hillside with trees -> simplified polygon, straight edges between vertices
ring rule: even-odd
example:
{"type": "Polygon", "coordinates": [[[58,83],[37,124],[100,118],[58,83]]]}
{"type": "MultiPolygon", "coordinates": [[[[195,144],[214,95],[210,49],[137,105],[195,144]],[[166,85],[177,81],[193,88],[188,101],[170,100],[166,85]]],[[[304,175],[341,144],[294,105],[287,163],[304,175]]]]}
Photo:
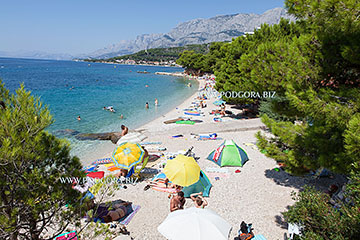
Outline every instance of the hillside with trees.
{"type": "Polygon", "coordinates": [[[216,75],[216,90],[221,91],[276,91],[276,98],[267,99],[233,98],[224,98],[225,101],[232,103],[254,103],[260,106],[261,119],[273,136],[271,137],[258,133],[258,147],[268,156],[281,163],[285,170],[292,174],[301,175],[320,168],[325,168],[334,172],[348,175],[351,171],[352,184],[347,194],[352,196],[348,203],[341,203],[342,209],[335,212],[320,193],[311,189],[295,197],[297,203],[286,216],[292,222],[301,222],[305,228],[303,239],[357,239],[360,227],[358,172],[358,164],[360,156],[360,2],[353,0],[345,0],[335,1],[285,0],[287,11],[298,19],[295,24],[283,19],[279,24],[271,26],[265,24],[252,35],[241,36],[228,43],[224,43],[210,49],[209,53],[204,55],[184,50],[177,63],[185,67],[186,71],[201,74],[208,72],[216,75]]]}
{"type": "Polygon", "coordinates": [[[175,62],[179,58],[179,54],[185,51],[189,51],[200,54],[206,54],[209,50],[209,44],[194,44],[192,45],[188,45],[180,47],[158,48],[143,50],[133,54],[126,55],[105,59],[85,59],[85,61],[92,62],[102,62],[117,63],[121,60],[132,60],[137,63],[148,62],[175,62]]]}

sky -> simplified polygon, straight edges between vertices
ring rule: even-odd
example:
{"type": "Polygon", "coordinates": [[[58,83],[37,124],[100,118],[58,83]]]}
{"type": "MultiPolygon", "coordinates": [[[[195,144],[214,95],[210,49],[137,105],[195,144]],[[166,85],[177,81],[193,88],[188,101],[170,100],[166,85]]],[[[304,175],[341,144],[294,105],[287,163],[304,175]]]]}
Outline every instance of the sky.
{"type": "Polygon", "coordinates": [[[13,0],[9,1],[0,0],[0,51],[42,51],[50,53],[58,53],[77,54],[88,53],[123,40],[133,39],[138,35],[148,33],[167,33],[179,23],[198,18],[209,18],[218,15],[242,13],[256,13],[260,14],[272,8],[284,6],[284,0],[180,0],[176,1],[170,0],[31,0],[13,0]]]}

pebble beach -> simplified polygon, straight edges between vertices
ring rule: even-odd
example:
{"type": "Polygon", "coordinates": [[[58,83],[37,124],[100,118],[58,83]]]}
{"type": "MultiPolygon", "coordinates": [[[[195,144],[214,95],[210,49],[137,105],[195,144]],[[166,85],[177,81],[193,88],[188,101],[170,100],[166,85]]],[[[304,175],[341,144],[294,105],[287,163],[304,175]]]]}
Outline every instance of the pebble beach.
{"type": "MultiPolygon", "coordinates": [[[[192,146],[196,157],[199,157],[198,164],[208,177],[212,185],[207,207],[217,213],[233,226],[228,238],[233,240],[236,235],[242,220],[253,225],[255,235],[262,234],[269,240],[282,239],[287,232],[287,225],[284,221],[281,213],[294,203],[291,196],[292,191],[298,192],[306,183],[312,183],[309,179],[292,176],[280,169],[275,160],[266,157],[256,146],[256,139],[255,134],[259,131],[266,135],[265,127],[259,118],[245,119],[247,118],[237,119],[225,116],[222,122],[213,122],[214,116],[208,113],[212,110],[219,108],[213,104],[215,99],[206,100],[207,107],[202,109],[205,115],[192,117],[193,120],[202,120],[203,122],[192,125],[164,124],[165,121],[183,116],[183,110],[189,107],[199,94],[197,92],[176,108],[155,120],[148,123],[135,130],[146,136],[146,142],[162,142],[156,146],[166,148],[166,152],[174,152],[185,151],[192,146]],[[206,159],[211,152],[224,142],[224,140],[232,140],[246,152],[249,158],[243,167],[223,167],[227,173],[216,173],[206,172],[208,168],[221,168],[213,162],[206,159]],[[192,137],[195,134],[205,134],[208,133],[217,133],[219,139],[202,141],[192,137]],[[172,138],[171,136],[183,134],[182,138],[172,138]]],[[[116,239],[140,239],[159,240],[166,239],[157,231],[157,227],[163,222],[169,213],[170,200],[167,193],[155,191],[151,189],[144,191],[144,187],[147,185],[146,181],[140,181],[135,184],[127,184],[127,189],[119,189],[112,198],[106,201],[121,199],[141,206],[141,208],[126,227],[130,234],[116,237],[116,239]]],[[[161,171],[159,164],[160,159],[147,164],[146,168],[161,171]]],[[[227,104],[226,109],[236,114],[242,112],[227,104]]],[[[193,202],[188,198],[184,208],[193,207],[193,202]]],[[[84,164],[89,163],[95,159],[82,159],[84,164]]],[[[199,80],[201,89],[205,85],[205,80],[199,80]]],[[[153,152],[149,146],[149,154],[159,154],[159,152],[153,152]]],[[[99,170],[107,171],[105,167],[100,166],[99,170]]],[[[110,152],[103,157],[112,157],[110,152]]],[[[325,187],[328,182],[322,183],[325,187]]]]}

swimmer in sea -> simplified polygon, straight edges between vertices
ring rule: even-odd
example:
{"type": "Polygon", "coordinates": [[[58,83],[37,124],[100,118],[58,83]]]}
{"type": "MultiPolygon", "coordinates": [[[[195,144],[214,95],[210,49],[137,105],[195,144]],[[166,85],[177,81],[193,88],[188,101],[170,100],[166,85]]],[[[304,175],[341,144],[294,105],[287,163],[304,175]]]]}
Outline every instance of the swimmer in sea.
{"type": "Polygon", "coordinates": [[[159,99],[155,98],[155,106],[158,106],[158,100],[159,99]]]}
{"type": "Polygon", "coordinates": [[[120,119],[123,119],[123,114],[121,114],[120,117],[120,119]]]}
{"type": "Polygon", "coordinates": [[[145,85],[145,87],[149,87],[149,85],[145,85]]]}
{"type": "Polygon", "coordinates": [[[149,105],[147,101],[145,107],[147,109],[149,109],[149,105]]]}
{"type": "Polygon", "coordinates": [[[78,115],[77,120],[80,121],[81,119],[80,115],[79,117],[78,115]]]}

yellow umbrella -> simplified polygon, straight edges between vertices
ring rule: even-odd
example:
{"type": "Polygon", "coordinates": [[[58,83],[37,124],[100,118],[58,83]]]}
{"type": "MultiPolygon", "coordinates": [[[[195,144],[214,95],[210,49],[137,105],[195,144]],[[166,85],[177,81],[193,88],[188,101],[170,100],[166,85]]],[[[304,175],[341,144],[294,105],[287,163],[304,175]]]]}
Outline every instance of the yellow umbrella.
{"type": "Polygon", "coordinates": [[[141,163],[145,153],[144,149],[138,144],[127,142],[123,142],[125,143],[120,144],[114,151],[112,155],[112,159],[115,165],[116,166],[120,168],[126,169],[130,169],[134,166],[140,163],[141,163]]]}
{"type": "Polygon", "coordinates": [[[175,159],[169,160],[168,160],[163,172],[169,180],[175,184],[179,185],[184,187],[189,186],[195,183],[199,180],[200,174],[200,168],[196,161],[192,157],[188,157],[183,155],[178,155],[175,159]]]}

